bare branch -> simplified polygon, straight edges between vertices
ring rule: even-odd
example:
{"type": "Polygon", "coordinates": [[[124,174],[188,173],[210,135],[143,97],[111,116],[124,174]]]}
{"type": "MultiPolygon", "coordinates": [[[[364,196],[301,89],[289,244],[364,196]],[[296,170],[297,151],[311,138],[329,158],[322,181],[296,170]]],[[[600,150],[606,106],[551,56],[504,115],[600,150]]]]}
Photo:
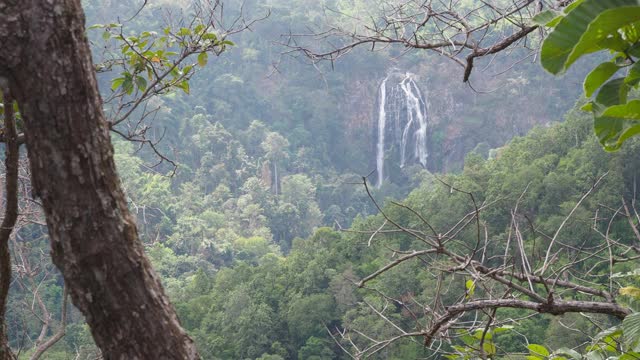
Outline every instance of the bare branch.
{"type": "MultiPolygon", "coordinates": [[[[404,46],[406,49],[431,50],[454,61],[464,67],[463,82],[469,81],[476,58],[497,54],[508,49],[522,48],[531,51],[531,43],[536,46],[536,40],[527,40],[535,30],[543,31],[536,25],[531,25],[530,19],[545,9],[540,1],[530,0],[517,0],[501,2],[479,1],[462,4],[458,1],[440,1],[408,0],[400,2],[383,1],[365,17],[363,11],[356,9],[347,14],[342,11],[331,9],[331,16],[326,16],[325,29],[303,33],[291,33],[284,35],[282,45],[288,49],[284,54],[296,55],[301,54],[315,64],[324,60],[332,62],[359,47],[368,47],[373,51],[378,51],[386,47],[375,47],[380,44],[404,46]]],[[[561,9],[571,3],[573,0],[555,0],[548,6],[555,9],[561,9]]]]}

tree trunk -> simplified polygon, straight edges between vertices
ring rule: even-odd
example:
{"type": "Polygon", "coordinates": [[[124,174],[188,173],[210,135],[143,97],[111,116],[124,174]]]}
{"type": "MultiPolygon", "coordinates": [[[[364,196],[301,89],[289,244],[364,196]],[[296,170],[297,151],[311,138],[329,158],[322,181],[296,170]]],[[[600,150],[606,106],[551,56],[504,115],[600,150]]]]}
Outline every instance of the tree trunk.
{"type": "Polygon", "coordinates": [[[4,44],[0,56],[0,78],[8,79],[8,85],[21,107],[35,195],[41,199],[47,220],[51,242],[53,261],[62,273],[74,304],[83,312],[96,342],[106,359],[199,359],[193,342],[181,327],[175,312],[143,251],[134,221],[128,210],[120,182],[116,173],[109,133],[96,83],[94,67],[85,33],[84,16],[79,0],[0,0],[0,44],[4,44]]]}
{"type": "Polygon", "coordinates": [[[5,149],[5,164],[6,168],[5,179],[5,209],[3,218],[0,228],[0,360],[11,360],[16,359],[9,346],[6,328],[6,308],[12,273],[11,268],[11,259],[9,249],[9,241],[18,217],[18,181],[19,145],[17,139],[16,123],[13,111],[13,106],[14,102],[12,96],[8,90],[0,88],[3,94],[4,110],[4,128],[6,144],[5,149]]]}

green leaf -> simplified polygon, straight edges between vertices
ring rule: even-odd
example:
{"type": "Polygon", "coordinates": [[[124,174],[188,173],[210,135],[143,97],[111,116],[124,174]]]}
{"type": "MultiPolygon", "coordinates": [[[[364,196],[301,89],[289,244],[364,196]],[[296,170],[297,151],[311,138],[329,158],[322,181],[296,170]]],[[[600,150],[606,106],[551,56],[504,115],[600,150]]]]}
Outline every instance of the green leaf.
{"type": "Polygon", "coordinates": [[[617,78],[607,82],[602,86],[595,99],[596,102],[607,107],[615,105],[624,104],[627,100],[627,94],[630,89],[629,85],[624,82],[625,78],[617,78]]]}
{"type": "Polygon", "coordinates": [[[633,43],[637,43],[640,39],[640,24],[636,22],[637,23],[632,23],[623,27],[622,27],[620,32],[621,34],[628,42],[633,43]]]}
{"type": "Polygon", "coordinates": [[[543,358],[538,356],[532,355],[527,355],[526,358],[526,360],[543,360],[543,358]]]}
{"type": "Polygon", "coordinates": [[[640,340],[640,313],[636,312],[629,315],[623,320],[622,326],[624,337],[624,341],[628,346],[632,346],[640,340]]]}
{"type": "Polygon", "coordinates": [[[147,87],[147,82],[145,78],[141,76],[137,76],[136,79],[136,84],[138,88],[142,91],[145,91],[147,87]]]}
{"type": "Polygon", "coordinates": [[[564,17],[560,21],[543,42],[541,50],[541,62],[543,67],[554,75],[562,73],[581,56],[602,49],[596,44],[625,25],[640,19],[640,0],[613,0],[609,1],[595,0],[584,0],[578,4],[564,17]]]}
{"type": "Polygon", "coordinates": [[[217,39],[217,37],[215,33],[207,33],[202,36],[203,41],[204,40],[210,40],[215,42],[217,39]]]}
{"type": "Polygon", "coordinates": [[[591,97],[596,90],[606,81],[621,68],[615,64],[611,62],[605,62],[600,64],[593,70],[586,77],[583,85],[586,97],[591,97]]]}
{"type": "Polygon", "coordinates": [[[566,14],[567,14],[572,11],[575,7],[579,6],[580,4],[584,2],[584,0],[577,0],[579,1],[575,1],[564,8],[563,12],[566,14]]]}
{"type": "Polygon", "coordinates": [[[640,357],[640,353],[629,351],[627,351],[618,358],[618,360],[638,360],[640,357]]]}
{"type": "Polygon", "coordinates": [[[601,116],[613,117],[616,118],[632,120],[640,120],[640,100],[633,100],[623,104],[619,105],[615,105],[607,108],[602,112],[601,116]]]}
{"type": "Polygon", "coordinates": [[[203,67],[206,66],[206,65],[208,61],[208,56],[207,52],[201,52],[198,56],[197,60],[199,65],[199,66],[203,67]]]}
{"type": "Polygon", "coordinates": [[[629,286],[628,287],[624,287],[619,289],[619,294],[624,295],[630,296],[638,300],[640,300],[640,288],[629,286]]]}
{"type": "Polygon", "coordinates": [[[632,85],[637,84],[640,79],[640,62],[636,62],[631,67],[626,77],[625,78],[625,83],[632,85]]]}
{"type": "Polygon", "coordinates": [[[615,151],[619,148],[617,145],[617,139],[623,131],[623,119],[618,119],[598,116],[594,120],[594,131],[599,140],[599,141],[606,151],[615,151]]]}
{"type": "Polygon", "coordinates": [[[598,41],[598,46],[602,49],[608,49],[616,51],[623,52],[627,50],[630,46],[630,44],[622,38],[621,34],[617,33],[613,33],[608,37],[598,41]]]}
{"type": "Polygon", "coordinates": [[[189,94],[190,88],[189,89],[189,84],[187,80],[183,80],[182,82],[176,85],[177,87],[181,89],[187,94],[189,94]]]}
{"type": "Polygon", "coordinates": [[[601,144],[606,151],[617,151],[623,144],[626,140],[640,132],[640,126],[639,119],[632,119],[624,118],[624,116],[631,116],[637,109],[639,100],[635,100],[626,104],[605,109],[602,113],[617,115],[618,116],[608,116],[600,115],[595,117],[594,124],[594,130],[601,144]],[[630,111],[623,108],[632,108],[630,111]]]}
{"type": "Polygon", "coordinates": [[[180,30],[177,34],[177,36],[184,36],[191,35],[192,32],[191,31],[189,28],[184,28],[184,27],[180,29],[180,30]]]}
{"type": "Polygon", "coordinates": [[[490,356],[493,355],[495,355],[497,351],[496,350],[496,345],[491,342],[486,342],[484,343],[483,344],[483,349],[486,354],[490,356]]]}
{"type": "Polygon", "coordinates": [[[487,331],[485,335],[484,329],[479,329],[475,331],[473,336],[477,339],[480,340],[482,339],[484,333],[485,340],[492,340],[492,335],[490,331],[487,331]]]}
{"type": "Polygon", "coordinates": [[[551,9],[540,12],[532,18],[532,22],[537,25],[544,26],[549,26],[548,24],[555,20],[556,19],[563,16],[563,14],[562,13],[552,9],[551,9]]]}
{"type": "Polygon", "coordinates": [[[589,360],[603,360],[605,357],[603,355],[596,351],[589,351],[585,356],[586,359],[589,360]]]}
{"type": "Polygon", "coordinates": [[[632,56],[637,58],[640,57],[640,43],[634,43],[628,50],[627,48],[627,53],[632,56]]]}
{"type": "Polygon", "coordinates": [[[504,332],[507,332],[515,328],[511,325],[503,325],[499,327],[497,327],[493,330],[496,334],[504,332]]]}
{"type": "Polygon", "coordinates": [[[467,299],[473,297],[473,296],[475,289],[475,283],[474,281],[470,279],[465,282],[466,293],[466,297],[467,299]]]}
{"type": "Polygon", "coordinates": [[[109,31],[105,30],[102,35],[103,40],[108,40],[110,38],[111,34],[109,31]]]}
{"type": "Polygon", "coordinates": [[[132,79],[129,76],[127,79],[126,77],[122,84],[122,87],[125,92],[130,95],[133,92],[134,88],[132,79]]]}
{"type": "Polygon", "coordinates": [[[121,78],[116,78],[112,80],[111,90],[114,91],[120,87],[123,83],[125,80],[125,78],[123,77],[121,78]]]}
{"type": "Polygon", "coordinates": [[[475,337],[468,334],[465,334],[460,337],[460,338],[463,342],[465,344],[468,346],[472,346],[476,344],[477,340],[475,337]]]}
{"type": "Polygon", "coordinates": [[[467,348],[463,346],[461,346],[453,345],[452,348],[457,351],[461,353],[464,353],[468,351],[468,348],[467,348]]]}
{"type": "Polygon", "coordinates": [[[559,16],[557,17],[546,24],[545,26],[549,28],[553,28],[553,27],[557,26],[558,23],[562,20],[563,16],[559,16]]]}
{"type": "Polygon", "coordinates": [[[603,349],[608,352],[615,353],[617,352],[617,343],[616,338],[618,337],[609,336],[604,338],[602,341],[605,345],[606,346],[603,346],[603,349]]]}
{"type": "Polygon", "coordinates": [[[623,144],[624,142],[630,138],[639,134],[640,134],[640,124],[634,124],[636,125],[629,126],[623,131],[615,145],[615,150],[619,149],[623,144]]]}
{"type": "Polygon", "coordinates": [[[580,353],[574,350],[569,348],[564,347],[557,350],[552,354],[557,355],[564,355],[568,356],[573,359],[578,360],[582,359],[582,357],[580,353]]]}
{"type": "Polygon", "coordinates": [[[532,355],[540,355],[544,357],[548,357],[550,354],[548,350],[543,346],[538,344],[529,344],[527,347],[530,351],[532,355]]]}
{"type": "Polygon", "coordinates": [[[640,2],[636,0],[632,0],[635,6],[623,6],[619,8],[607,10],[598,15],[594,21],[589,26],[576,45],[572,50],[564,66],[565,70],[567,68],[583,55],[601,50],[600,44],[611,46],[613,50],[617,50],[623,46],[614,40],[620,36],[617,31],[623,26],[634,22],[640,20],[640,2]],[[607,39],[613,37],[607,45],[607,39]]]}

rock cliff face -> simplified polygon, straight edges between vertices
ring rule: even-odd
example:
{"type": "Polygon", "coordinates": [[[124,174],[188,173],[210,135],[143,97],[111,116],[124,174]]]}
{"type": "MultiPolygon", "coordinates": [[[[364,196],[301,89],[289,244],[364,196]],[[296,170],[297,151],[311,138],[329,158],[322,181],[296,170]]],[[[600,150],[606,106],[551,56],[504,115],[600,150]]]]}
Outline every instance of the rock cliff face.
{"type": "Polygon", "coordinates": [[[524,64],[502,74],[490,69],[474,74],[473,85],[462,83],[460,69],[453,64],[437,57],[424,57],[430,60],[409,64],[396,64],[385,73],[367,74],[371,77],[350,80],[345,93],[345,105],[341,109],[345,124],[345,140],[356,148],[368,153],[367,169],[362,169],[364,164],[354,164],[360,174],[366,174],[374,170],[370,181],[379,186],[385,181],[397,183],[407,180],[408,168],[425,168],[430,171],[449,172],[461,169],[465,155],[481,143],[486,143],[489,148],[501,147],[514,136],[521,136],[534,126],[562,120],[559,116],[572,106],[580,88],[574,84],[582,74],[568,74],[561,82],[544,74],[537,64],[524,64]]]}

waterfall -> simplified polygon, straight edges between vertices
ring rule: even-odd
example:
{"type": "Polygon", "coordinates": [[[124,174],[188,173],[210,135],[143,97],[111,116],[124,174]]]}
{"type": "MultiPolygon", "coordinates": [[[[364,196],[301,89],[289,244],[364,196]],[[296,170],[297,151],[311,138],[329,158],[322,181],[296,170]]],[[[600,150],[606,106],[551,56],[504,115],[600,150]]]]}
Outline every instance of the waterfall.
{"type": "Polygon", "coordinates": [[[416,83],[414,74],[393,72],[386,76],[382,81],[379,88],[376,155],[377,187],[381,186],[384,180],[385,156],[390,161],[396,161],[401,169],[408,164],[418,163],[426,168],[428,153],[427,142],[428,132],[427,107],[424,95],[416,83]],[[400,152],[388,157],[389,151],[400,152]]]}
{"type": "Polygon", "coordinates": [[[379,102],[378,119],[378,139],[376,149],[376,157],[377,179],[377,187],[381,187],[384,177],[384,166],[385,144],[386,109],[385,111],[386,101],[386,82],[389,76],[385,77],[380,86],[379,94],[380,94],[379,102]]]}

